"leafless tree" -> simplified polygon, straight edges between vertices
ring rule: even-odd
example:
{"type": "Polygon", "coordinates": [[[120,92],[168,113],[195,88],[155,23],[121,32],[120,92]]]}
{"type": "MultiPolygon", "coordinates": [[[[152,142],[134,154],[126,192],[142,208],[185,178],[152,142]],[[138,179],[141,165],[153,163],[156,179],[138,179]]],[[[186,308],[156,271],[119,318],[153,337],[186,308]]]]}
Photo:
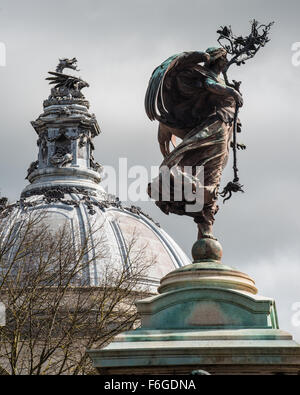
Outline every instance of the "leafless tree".
{"type": "Polygon", "coordinates": [[[150,291],[141,281],[155,260],[155,257],[149,257],[146,246],[137,246],[137,238],[135,234],[127,242],[127,255],[124,264],[117,265],[111,261],[104,239],[98,237],[97,246],[91,246],[91,238],[94,233],[101,234],[101,229],[93,229],[83,242],[77,244],[67,225],[62,226],[54,234],[48,226],[43,214],[37,214],[33,211],[17,218],[0,218],[0,298],[6,305],[7,320],[6,326],[0,329],[0,374],[23,375],[71,374],[78,375],[95,373],[90,360],[86,353],[87,349],[100,348],[108,344],[116,334],[136,326],[138,322],[135,302],[150,291]],[[90,286],[89,269],[93,264],[99,264],[97,286],[90,286]],[[97,250],[97,256],[90,252],[97,250]]]}

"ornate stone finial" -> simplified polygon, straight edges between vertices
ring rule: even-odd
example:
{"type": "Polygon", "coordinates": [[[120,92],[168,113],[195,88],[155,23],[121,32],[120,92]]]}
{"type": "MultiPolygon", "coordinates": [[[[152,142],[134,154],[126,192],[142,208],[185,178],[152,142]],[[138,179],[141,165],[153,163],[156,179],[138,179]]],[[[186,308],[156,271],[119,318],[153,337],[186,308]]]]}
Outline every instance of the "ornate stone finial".
{"type": "Polygon", "coordinates": [[[77,68],[77,58],[69,59],[65,58],[60,60],[60,62],[57,67],[55,72],[53,71],[49,71],[50,76],[45,79],[51,83],[49,84],[55,86],[51,89],[51,93],[48,99],[44,103],[45,108],[49,106],[54,105],[61,104],[65,106],[71,104],[76,104],[83,105],[89,109],[89,102],[85,98],[82,92],[81,93],[82,89],[90,86],[87,82],[78,77],[63,73],[64,68],[68,68],[76,71],[80,71],[77,68]]]}
{"type": "Polygon", "coordinates": [[[99,184],[101,179],[100,175],[101,167],[95,160],[93,155],[94,147],[93,138],[100,134],[100,129],[96,117],[88,111],[89,103],[85,98],[81,91],[84,87],[89,87],[89,84],[78,77],[62,73],[66,67],[77,71],[77,58],[70,59],[61,59],[56,71],[50,71],[47,79],[52,86],[51,93],[48,99],[44,101],[44,112],[32,124],[38,136],[37,144],[39,148],[38,160],[32,163],[28,170],[27,179],[30,183],[23,192],[24,197],[48,188],[53,188],[70,186],[78,188],[83,188],[103,192],[103,188],[99,184]]]}

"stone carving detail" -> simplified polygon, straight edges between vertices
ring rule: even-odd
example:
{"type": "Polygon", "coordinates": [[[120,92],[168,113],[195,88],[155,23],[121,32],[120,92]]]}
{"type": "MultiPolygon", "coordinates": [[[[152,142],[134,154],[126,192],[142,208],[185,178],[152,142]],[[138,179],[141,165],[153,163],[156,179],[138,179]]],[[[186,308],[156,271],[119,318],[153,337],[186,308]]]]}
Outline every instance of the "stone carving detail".
{"type": "Polygon", "coordinates": [[[61,115],[67,115],[67,116],[72,114],[72,112],[68,107],[64,106],[63,108],[59,109],[58,108],[58,113],[61,115]]]}
{"type": "Polygon", "coordinates": [[[89,84],[76,76],[72,76],[68,74],[64,74],[63,71],[66,68],[78,71],[77,66],[77,58],[69,59],[65,58],[60,60],[55,72],[51,71],[49,72],[50,76],[46,79],[55,87],[51,89],[51,94],[48,99],[44,103],[44,107],[46,107],[57,104],[66,104],[64,105],[77,104],[83,105],[89,109],[89,102],[85,100],[85,98],[81,90],[86,87],[89,87],[89,84]]]}
{"type": "Polygon", "coordinates": [[[51,92],[51,96],[55,98],[59,97],[61,98],[65,97],[72,98],[85,98],[81,91],[84,87],[89,87],[89,84],[80,78],[61,73],[55,72],[48,72],[52,77],[45,78],[51,82],[49,83],[55,85],[51,92]]]}
{"type": "Polygon", "coordinates": [[[77,71],[81,71],[77,69],[77,60],[75,57],[72,59],[64,58],[59,60],[59,64],[56,69],[56,72],[61,73],[62,73],[65,68],[71,69],[77,71]]]}
{"type": "Polygon", "coordinates": [[[86,130],[82,130],[84,131],[80,131],[79,138],[79,148],[82,148],[88,144],[90,145],[91,151],[94,151],[95,148],[92,140],[90,136],[89,137],[89,132],[86,130]]]}
{"type": "Polygon", "coordinates": [[[44,171],[47,167],[51,167],[53,173],[53,167],[60,168],[66,166],[80,167],[92,170],[100,174],[102,169],[100,164],[95,161],[92,154],[94,150],[93,138],[99,135],[101,131],[94,113],[93,115],[88,112],[89,104],[82,93],[82,89],[90,84],[77,77],[63,73],[64,68],[69,68],[77,71],[77,62],[76,58],[70,59],[62,58],[55,72],[49,72],[50,76],[46,79],[54,86],[48,99],[44,103],[44,112],[40,115],[36,121],[31,122],[32,125],[39,137],[37,143],[39,150],[39,170],[44,171]]]}
{"type": "Polygon", "coordinates": [[[34,163],[33,161],[27,171],[27,177],[24,179],[28,179],[31,174],[36,170],[38,169],[38,163],[40,162],[36,161],[34,163]]]}
{"type": "Polygon", "coordinates": [[[44,192],[44,197],[47,199],[57,199],[55,200],[63,199],[65,194],[64,193],[60,188],[55,188],[57,189],[49,189],[44,192]]]}
{"type": "Polygon", "coordinates": [[[103,170],[103,167],[97,162],[95,162],[93,155],[91,155],[90,164],[91,169],[101,174],[103,170]]]}
{"type": "Polygon", "coordinates": [[[58,147],[55,154],[50,158],[50,162],[53,166],[58,167],[63,167],[65,166],[73,160],[73,155],[66,151],[66,149],[62,147],[58,147]]]}
{"type": "Polygon", "coordinates": [[[77,194],[81,194],[89,196],[96,196],[95,192],[89,191],[88,189],[81,187],[80,187],[59,186],[55,187],[43,188],[39,188],[29,191],[28,191],[22,194],[22,198],[25,199],[34,196],[41,196],[41,195],[45,196],[50,197],[50,194],[54,194],[53,197],[59,198],[63,198],[65,194],[70,194],[74,193],[77,194]]]}
{"type": "MultiPolygon", "coordinates": [[[[61,171],[56,170],[65,167],[72,167],[72,171],[66,174],[76,186],[78,179],[78,170],[80,174],[80,186],[85,173],[81,170],[91,170],[102,173],[102,166],[96,162],[92,154],[94,150],[93,138],[101,133],[100,128],[94,114],[90,114],[88,110],[89,106],[82,93],[82,88],[90,86],[85,81],[74,76],[63,74],[65,67],[78,71],[76,65],[78,60],[74,59],[61,59],[55,72],[49,72],[50,76],[47,79],[53,87],[49,99],[44,102],[44,111],[32,125],[39,137],[37,143],[39,150],[39,162],[34,162],[28,170],[28,175],[37,169],[40,176],[35,183],[22,194],[20,202],[22,208],[38,206],[42,204],[63,204],[75,207],[82,205],[86,206],[90,215],[96,215],[96,208],[103,209],[111,207],[124,209],[118,199],[112,198],[101,192],[97,193],[83,187],[66,187],[60,184],[68,181],[61,179],[61,171]],[[51,181],[44,183],[43,175],[51,174],[51,180],[55,180],[55,183],[51,181]],[[54,186],[57,182],[56,175],[59,175],[59,186],[54,186]],[[44,188],[45,184],[50,186],[44,188]],[[73,194],[77,195],[73,199],[73,194]]],[[[100,177],[94,174],[93,179],[97,182],[100,177]]]]}
{"type": "Polygon", "coordinates": [[[139,216],[142,215],[159,227],[160,227],[160,224],[154,221],[150,216],[143,212],[141,208],[133,206],[129,207],[124,207],[118,197],[107,195],[106,200],[98,200],[96,192],[80,187],[65,187],[60,186],[53,188],[42,188],[30,191],[22,194],[20,202],[24,207],[32,207],[40,204],[40,201],[32,202],[25,200],[28,198],[35,196],[41,196],[44,201],[48,204],[61,202],[60,203],[75,207],[79,207],[80,203],[85,204],[89,211],[88,211],[90,215],[96,215],[95,207],[96,207],[102,210],[107,209],[112,207],[135,214],[139,216]],[[65,194],[75,194],[80,196],[80,200],[70,199],[65,199],[65,194]]]}

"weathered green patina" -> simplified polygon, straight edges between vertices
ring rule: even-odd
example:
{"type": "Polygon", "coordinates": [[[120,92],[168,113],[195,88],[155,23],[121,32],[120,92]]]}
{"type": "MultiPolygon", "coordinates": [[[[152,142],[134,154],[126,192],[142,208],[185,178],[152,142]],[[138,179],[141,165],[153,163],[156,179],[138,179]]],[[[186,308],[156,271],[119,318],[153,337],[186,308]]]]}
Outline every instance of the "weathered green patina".
{"type": "Polygon", "coordinates": [[[219,263],[221,263],[222,255],[223,253],[221,244],[217,241],[213,239],[207,238],[201,238],[194,243],[192,250],[192,255],[195,263],[203,261],[209,261],[219,263]]]}

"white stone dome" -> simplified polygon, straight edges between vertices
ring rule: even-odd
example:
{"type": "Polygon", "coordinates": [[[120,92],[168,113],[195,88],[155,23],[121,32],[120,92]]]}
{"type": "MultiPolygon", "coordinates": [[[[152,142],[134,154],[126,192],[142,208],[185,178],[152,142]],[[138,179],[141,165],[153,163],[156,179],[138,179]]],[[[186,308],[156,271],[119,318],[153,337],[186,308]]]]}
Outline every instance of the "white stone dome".
{"type": "MultiPolygon", "coordinates": [[[[156,262],[149,270],[141,281],[157,287],[161,278],[175,269],[190,263],[188,257],[164,230],[138,208],[132,206],[128,208],[122,206],[118,199],[110,200],[101,186],[101,166],[94,161],[93,152],[94,148],[93,139],[101,133],[95,115],[89,113],[89,104],[79,89],[85,86],[83,81],[60,73],[52,73],[51,80],[59,83],[51,90],[51,94],[44,104],[44,112],[32,124],[38,136],[39,153],[37,161],[33,162],[28,170],[29,185],[22,192],[20,202],[14,206],[12,215],[16,217],[28,210],[41,210],[47,214],[46,220],[53,231],[57,231],[61,224],[67,222],[75,237],[84,237],[93,226],[99,229],[92,235],[91,243],[96,245],[98,240],[103,240],[108,249],[108,258],[113,265],[124,265],[126,260],[126,242],[135,233],[138,245],[146,250],[148,255],[156,258],[156,262]]],[[[101,260],[94,260],[86,275],[90,286],[98,285],[101,260]]],[[[92,247],[90,254],[96,256],[97,252],[92,247]]],[[[13,209],[3,207],[2,211],[13,209]]]]}
{"type": "MultiPolygon", "coordinates": [[[[102,262],[108,260],[116,269],[128,264],[128,255],[127,251],[128,243],[135,237],[135,249],[143,250],[148,261],[153,260],[153,264],[149,268],[147,273],[141,277],[141,281],[153,289],[158,287],[160,279],[170,272],[180,267],[190,264],[188,257],[170,236],[155,222],[138,208],[133,206],[124,208],[119,201],[103,201],[103,195],[96,192],[80,191],[73,187],[73,192],[66,186],[66,192],[62,192],[60,199],[56,197],[50,198],[49,194],[41,195],[33,195],[26,198],[22,198],[20,203],[16,205],[10,216],[16,219],[26,211],[42,211],[45,216],[43,220],[48,226],[51,231],[56,232],[60,226],[67,224],[72,233],[74,239],[83,239],[87,234],[91,234],[89,242],[93,246],[89,252],[88,260],[93,262],[85,274],[85,282],[92,286],[98,285],[102,262]],[[98,254],[97,247],[99,240],[105,245],[106,249],[105,257],[93,260],[98,254]]],[[[64,190],[64,187],[57,187],[56,192],[64,190]]],[[[53,196],[55,196],[54,189],[50,189],[53,196]]]]}

